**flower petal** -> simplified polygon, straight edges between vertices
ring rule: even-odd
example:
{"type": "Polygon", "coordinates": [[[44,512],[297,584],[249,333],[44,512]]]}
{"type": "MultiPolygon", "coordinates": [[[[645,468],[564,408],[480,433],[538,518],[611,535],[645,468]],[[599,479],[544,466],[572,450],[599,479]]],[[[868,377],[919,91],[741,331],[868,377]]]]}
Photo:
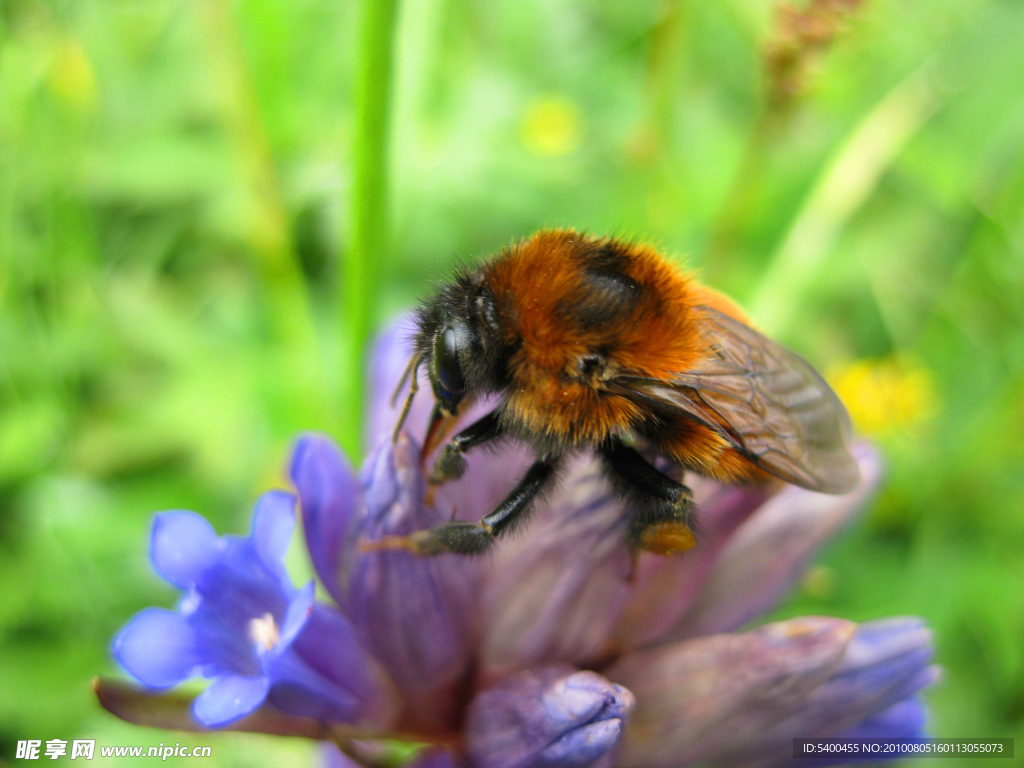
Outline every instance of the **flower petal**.
{"type": "Polygon", "coordinates": [[[793,732],[809,738],[834,735],[848,728],[852,728],[909,697],[934,681],[937,673],[929,664],[932,652],[930,633],[918,619],[888,619],[858,626],[840,664],[826,682],[799,705],[792,707],[787,718],[761,740],[757,750],[764,753],[773,745],[773,737],[784,753],[793,732]]]}
{"type": "Polygon", "coordinates": [[[406,768],[468,768],[467,762],[451,750],[443,747],[430,747],[419,752],[413,760],[406,764],[406,768]]]}
{"type": "MultiPolygon", "coordinates": [[[[768,738],[740,753],[723,754],[719,756],[723,763],[738,768],[801,768],[806,765],[812,768],[823,768],[834,765],[848,765],[851,761],[849,756],[839,752],[830,757],[792,757],[793,738],[878,739],[923,740],[926,736],[924,729],[926,718],[925,708],[919,697],[915,697],[901,702],[871,717],[862,723],[841,733],[811,734],[793,730],[789,725],[777,726],[773,741],[768,738]]],[[[873,759],[857,758],[857,764],[884,761],[888,757],[883,754],[873,759]]]]}
{"type": "Polygon", "coordinates": [[[467,723],[467,749],[476,768],[524,768],[528,766],[563,767],[588,765],[610,752],[617,744],[624,724],[633,709],[634,701],[631,692],[595,673],[559,666],[524,672],[478,694],[470,706],[467,723]]]}
{"type": "Polygon", "coordinates": [[[159,689],[169,688],[195,675],[202,660],[193,631],[185,619],[178,613],[161,608],[147,608],[140,612],[122,629],[113,642],[112,653],[120,664],[132,675],[146,686],[159,689]]]}
{"type": "Polygon", "coordinates": [[[446,747],[434,746],[421,749],[411,760],[403,759],[405,755],[401,753],[396,754],[386,751],[387,748],[368,742],[361,742],[354,746],[355,756],[364,762],[359,762],[354,758],[341,752],[335,744],[325,741],[321,746],[322,761],[326,768],[359,768],[365,761],[366,765],[401,765],[405,768],[470,768],[464,758],[446,747]]]}
{"type": "Polygon", "coordinates": [[[327,606],[315,604],[304,632],[295,640],[294,650],[309,666],[323,676],[347,687],[356,697],[367,698],[374,694],[377,685],[372,668],[372,661],[358,640],[355,628],[343,614],[327,606]]]}
{"type": "Polygon", "coordinates": [[[253,512],[252,525],[252,540],[260,558],[269,570],[283,570],[283,561],[289,545],[295,521],[294,510],[295,498],[292,494],[282,491],[270,491],[260,497],[253,512]]]}
{"type": "Polygon", "coordinates": [[[854,727],[840,734],[839,738],[926,738],[925,726],[927,721],[927,713],[923,702],[920,697],[916,696],[904,700],[876,714],[854,727]]]}
{"type": "Polygon", "coordinates": [[[181,589],[190,589],[204,568],[215,560],[222,548],[221,541],[208,521],[196,513],[183,510],[173,510],[156,515],[152,529],[150,545],[150,556],[154,569],[164,578],[181,589]]]}
{"type": "Polygon", "coordinates": [[[772,492],[772,486],[724,486],[708,481],[693,483],[700,530],[697,546],[680,557],[645,555],[640,557],[628,605],[614,632],[616,644],[623,647],[646,647],[661,642],[675,627],[697,599],[721,552],[737,528],[761,507],[772,492]]]}
{"type": "MultiPolygon", "coordinates": [[[[370,355],[366,432],[366,445],[372,447],[383,437],[391,435],[403,406],[408,390],[409,383],[405,382],[403,389],[395,399],[395,390],[409,364],[413,351],[413,338],[417,330],[415,316],[406,313],[393,321],[377,338],[370,355]]],[[[431,389],[425,375],[425,366],[421,366],[421,387],[406,418],[405,429],[411,434],[423,435],[433,404],[431,389]]]]}
{"type": "Polygon", "coordinates": [[[575,463],[561,491],[550,502],[541,519],[533,519],[524,538],[501,549],[483,595],[482,655],[484,679],[499,679],[517,670],[558,662],[583,666],[606,652],[610,633],[626,603],[629,593],[630,554],[626,545],[627,521],[623,503],[615,497],[590,457],[575,463]]]}
{"type": "Polygon", "coordinates": [[[212,684],[194,700],[192,710],[193,714],[200,723],[209,727],[223,726],[252,712],[264,702],[270,685],[266,678],[225,675],[214,680],[212,684]]]}
{"type": "MultiPolygon", "coordinates": [[[[424,727],[445,724],[453,717],[458,687],[469,667],[469,620],[480,561],[452,555],[429,558],[418,557],[403,551],[366,552],[354,562],[350,593],[351,617],[364,646],[372,649],[407,700],[408,708],[424,727]]],[[[403,535],[442,521],[436,509],[423,506],[424,485],[418,450],[403,433],[396,442],[384,440],[367,461],[362,477],[365,507],[357,529],[368,540],[391,534],[403,535]]]]}
{"type": "Polygon", "coordinates": [[[321,756],[321,764],[326,768],[362,768],[362,763],[358,762],[351,757],[341,752],[336,745],[330,742],[321,742],[319,751],[321,756]]]}
{"type": "Polygon", "coordinates": [[[856,490],[843,496],[825,495],[790,486],[771,498],[737,530],[718,557],[696,601],[664,637],[668,639],[678,639],[735,630],[772,607],[791,587],[802,574],[809,559],[828,538],[856,512],[860,510],[875,490],[881,474],[880,460],[876,452],[863,443],[853,447],[862,479],[856,490]]]}
{"type": "Polygon", "coordinates": [[[305,626],[292,645],[287,658],[275,661],[268,671],[274,685],[270,695],[272,702],[287,712],[315,717],[319,719],[365,724],[380,729],[389,728],[396,707],[389,682],[357,639],[355,629],[344,615],[330,607],[315,604],[305,626]]]}
{"type": "Polygon", "coordinates": [[[345,569],[351,543],[349,536],[359,501],[359,486],[351,466],[335,443],[325,435],[311,434],[302,437],[294,447],[289,474],[298,493],[307,548],[319,579],[333,599],[343,610],[347,609],[348,598],[345,569]]]}
{"type": "Polygon", "coordinates": [[[274,649],[278,653],[291,646],[292,642],[305,626],[314,609],[315,584],[311,581],[304,587],[296,592],[289,604],[280,628],[278,641],[274,649]]]}
{"type": "Polygon", "coordinates": [[[795,702],[803,701],[833,673],[843,656],[856,626],[840,619],[809,617],[772,624],[741,634],[704,637],[627,655],[605,672],[635,693],[638,703],[616,764],[630,768],[663,768],[692,764],[716,763],[715,755],[737,743],[756,738],[769,726],[785,718],[795,702]]]}

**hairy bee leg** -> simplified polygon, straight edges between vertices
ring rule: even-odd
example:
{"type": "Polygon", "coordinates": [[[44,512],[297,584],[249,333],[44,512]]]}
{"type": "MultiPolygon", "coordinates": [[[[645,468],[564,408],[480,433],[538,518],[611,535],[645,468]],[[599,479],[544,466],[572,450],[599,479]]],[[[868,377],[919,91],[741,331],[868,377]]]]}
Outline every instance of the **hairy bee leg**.
{"type": "Polygon", "coordinates": [[[632,547],[664,555],[673,554],[691,549],[696,543],[692,522],[692,493],[688,487],[670,478],[647,462],[636,450],[616,441],[601,448],[599,452],[616,488],[635,505],[630,520],[629,540],[632,547]]]}
{"type": "Polygon", "coordinates": [[[466,469],[466,461],[462,453],[476,446],[494,439],[503,433],[496,411],[492,411],[475,422],[454,436],[450,442],[441,450],[428,476],[428,481],[432,484],[437,485],[461,477],[466,469]]]}
{"type": "Polygon", "coordinates": [[[429,556],[450,553],[469,555],[483,554],[491,547],[496,539],[525,518],[536,499],[551,483],[555,476],[557,466],[556,462],[540,460],[534,463],[516,486],[498,506],[478,523],[460,522],[445,522],[407,536],[392,536],[376,541],[363,542],[362,551],[372,551],[392,549],[406,549],[418,555],[429,556]]]}

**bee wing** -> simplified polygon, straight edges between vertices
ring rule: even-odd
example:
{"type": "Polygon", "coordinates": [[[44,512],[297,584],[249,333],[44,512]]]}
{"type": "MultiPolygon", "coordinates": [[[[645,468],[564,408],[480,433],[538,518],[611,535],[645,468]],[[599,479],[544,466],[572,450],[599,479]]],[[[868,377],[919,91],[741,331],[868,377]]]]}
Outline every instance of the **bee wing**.
{"type": "Polygon", "coordinates": [[[789,482],[818,492],[843,493],[853,490],[859,479],[859,470],[847,447],[852,433],[849,417],[837,395],[807,361],[736,319],[705,305],[693,308],[706,348],[711,351],[696,368],[681,373],[669,380],[629,378],[628,389],[657,409],[679,409],[714,429],[729,440],[735,448],[761,468],[789,482]]]}

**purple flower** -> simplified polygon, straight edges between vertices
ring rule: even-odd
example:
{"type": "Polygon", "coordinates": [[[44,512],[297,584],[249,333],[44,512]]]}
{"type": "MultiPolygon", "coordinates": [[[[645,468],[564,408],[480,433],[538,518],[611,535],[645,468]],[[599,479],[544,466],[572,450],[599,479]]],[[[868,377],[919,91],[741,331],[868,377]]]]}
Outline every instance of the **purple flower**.
{"type": "Polygon", "coordinates": [[[295,589],[282,563],[294,523],[294,496],[283,492],[266,493],[254,510],[251,534],[247,537],[218,537],[205,519],[188,510],[160,513],[154,520],[151,542],[151,562],[159,574],[184,592],[177,611],[149,607],[136,615],[114,640],[113,655],[145,687],[163,690],[198,675],[213,681],[192,703],[193,717],[204,726],[222,726],[252,713],[265,702],[289,714],[350,722],[381,715],[379,684],[349,622],[334,609],[314,602],[314,583],[295,589]]]}
{"type": "Polygon", "coordinates": [[[571,668],[549,667],[520,673],[476,695],[469,709],[467,731],[474,735],[468,746],[473,764],[482,768],[515,768],[576,765],[588,765],[607,754],[618,742],[623,726],[634,706],[634,698],[628,690],[591,671],[576,671],[571,668]]]}
{"type": "MultiPolygon", "coordinates": [[[[325,678],[356,691],[360,706],[317,714],[327,733],[293,722],[272,732],[332,737],[331,765],[378,763],[390,738],[431,744],[409,764],[419,768],[566,768],[585,765],[653,768],[702,764],[755,767],[790,764],[793,737],[860,736],[921,737],[925,712],[918,693],[935,679],[929,632],[914,618],[861,623],[822,617],[798,618],[743,630],[790,590],[819,546],[864,505],[879,480],[879,458],[865,445],[855,450],[863,481],[854,492],[837,498],[783,485],[743,488],[693,480],[702,533],[698,547],[681,557],[630,556],[625,511],[587,455],[570,462],[560,487],[537,511],[521,537],[501,542],[492,558],[417,557],[404,550],[375,548],[373,542],[452,519],[477,520],[497,503],[519,477],[530,458],[515,444],[469,454],[465,476],[433,490],[424,481],[431,457],[422,457],[413,435],[421,435],[432,403],[425,393],[418,398],[397,441],[390,438],[397,412],[389,397],[409,357],[402,335],[392,330],[375,350],[368,433],[375,446],[358,477],[329,437],[308,435],[298,440],[288,472],[298,493],[309,554],[318,577],[335,602],[339,639],[307,622],[289,634],[295,652],[309,633],[326,658],[366,656],[376,675],[336,666],[325,678]],[[333,724],[373,721],[376,731],[351,734],[333,724]],[[389,719],[367,717],[370,711],[393,713],[389,719]]],[[[283,628],[295,595],[276,558],[263,587],[253,591],[251,616],[269,615],[283,628]]],[[[246,668],[275,691],[275,670],[249,661],[263,656],[249,643],[246,668]]],[[[154,663],[164,687],[184,678],[180,664],[167,671],[154,663]]],[[[180,558],[191,563],[203,560],[204,544],[180,558]]],[[[235,670],[223,665],[198,672],[212,678],[235,670]]],[[[303,715],[299,691],[285,711],[303,715]]],[[[487,403],[478,403],[465,420],[482,413],[487,403]]],[[[270,693],[266,702],[284,708],[270,693]]]]}

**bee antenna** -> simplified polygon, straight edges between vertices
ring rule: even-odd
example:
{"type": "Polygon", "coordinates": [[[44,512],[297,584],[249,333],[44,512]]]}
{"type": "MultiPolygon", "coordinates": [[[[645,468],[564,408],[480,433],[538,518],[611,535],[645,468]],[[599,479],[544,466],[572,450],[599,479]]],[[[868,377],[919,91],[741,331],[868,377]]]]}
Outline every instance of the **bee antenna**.
{"type": "Polygon", "coordinates": [[[419,352],[412,355],[393,393],[391,400],[391,407],[395,406],[401,390],[415,368],[417,368],[423,357],[423,352],[419,352]]]}
{"type": "Polygon", "coordinates": [[[405,401],[393,434],[393,442],[397,440],[398,434],[406,419],[413,400],[419,388],[418,375],[418,370],[425,353],[421,351],[412,357],[396,388],[391,401],[393,407],[396,403],[400,391],[407,380],[411,378],[410,389],[405,401]]]}

